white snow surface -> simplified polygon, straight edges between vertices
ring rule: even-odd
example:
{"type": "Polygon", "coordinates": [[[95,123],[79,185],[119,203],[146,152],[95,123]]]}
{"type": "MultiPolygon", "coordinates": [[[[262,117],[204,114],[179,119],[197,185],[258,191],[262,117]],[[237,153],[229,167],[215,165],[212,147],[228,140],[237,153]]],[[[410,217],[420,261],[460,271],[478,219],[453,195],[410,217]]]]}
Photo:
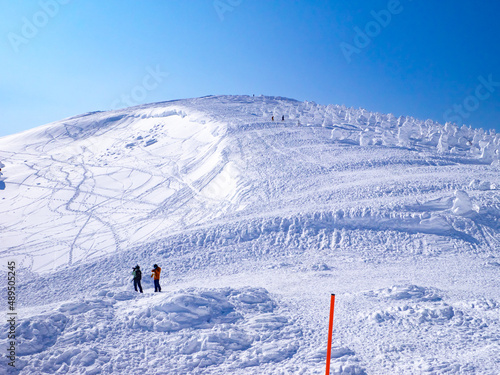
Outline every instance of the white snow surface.
{"type": "MultiPolygon", "coordinates": [[[[18,326],[16,371],[11,370],[4,355],[0,362],[0,373],[44,374],[324,374],[330,295],[336,293],[331,374],[500,374],[500,136],[490,131],[376,113],[333,105],[326,106],[279,97],[211,96],[144,105],[115,111],[84,114],[0,139],[0,265],[6,273],[8,261],[16,260],[18,326]],[[155,262],[162,267],[162,293],[154,293],[149,272],[155,262]],[[130,270],[138,263],[143,271],[143,295],[134,291],[130,270]]],[[[8,324],[1,324],[0,345],[6,353],[8,324]]],[[[6,298],[0,308],[6,317],[8,307],[6,298]]],[[[0,288],[6,297],[6,282],[0,288]]]]}

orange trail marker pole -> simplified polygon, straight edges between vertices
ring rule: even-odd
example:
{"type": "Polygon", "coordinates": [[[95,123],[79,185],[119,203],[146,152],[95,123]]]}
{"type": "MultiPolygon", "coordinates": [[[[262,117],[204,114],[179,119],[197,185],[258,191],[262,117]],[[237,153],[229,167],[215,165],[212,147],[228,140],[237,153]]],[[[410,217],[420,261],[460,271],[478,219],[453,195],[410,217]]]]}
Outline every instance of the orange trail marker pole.
{"type": "Polygon", "coordinates": [[[332,346],[333,323],[334,313],[335,298],[335,294],[331,294],[331,298],[330,313],[329,322],[328,343],[327,352],[326,371],[326,375],[329,375],[330,373],[331,350],[332,346]]]}

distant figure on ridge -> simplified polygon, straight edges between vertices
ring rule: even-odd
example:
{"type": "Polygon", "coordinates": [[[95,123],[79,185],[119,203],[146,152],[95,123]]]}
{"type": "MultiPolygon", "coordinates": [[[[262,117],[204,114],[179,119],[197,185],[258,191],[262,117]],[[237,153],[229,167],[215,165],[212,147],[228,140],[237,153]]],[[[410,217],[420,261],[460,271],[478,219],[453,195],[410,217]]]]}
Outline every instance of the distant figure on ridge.
{"type": "Polygon", "coordinates": [[[274,123],[274,116],[272,116],[272,120],[274,123]]]}
{"type": "Polygon", "coordinates": [[[137,266],[133,267],[133,273],[132,271],[134,285],[135,291],[138,291],[138,287],[141,294],[142,292],[143,294],[143,290],[141,285],[142,273],[140,269],[139,265],[135,265],[137,266]]]}
{"type": "Polygon", "coordinates": [[[151,271],[152,273],[151,277],[154,277],[154,280],[155,292],[161,292],[161,288],[159,283],[160,279],[161,268],[156,264],[153,265],[154,269],[151,271]]]}
{"type": "Polygon", "coordinates": [[[282,115],[282,121],[284,121],[284,115],[282,115]]]}

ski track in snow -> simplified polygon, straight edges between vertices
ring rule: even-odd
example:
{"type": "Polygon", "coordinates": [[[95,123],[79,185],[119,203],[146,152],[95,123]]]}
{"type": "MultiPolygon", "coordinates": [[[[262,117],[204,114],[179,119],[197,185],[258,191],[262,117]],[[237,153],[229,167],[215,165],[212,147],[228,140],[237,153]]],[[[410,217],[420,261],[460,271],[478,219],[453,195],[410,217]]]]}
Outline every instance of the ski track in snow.
{"type": "MultiPolygon", "coordinates": [[[[492,132],[370,112],[341,106],[325,106],[278,97],[215,96],[138,106],[110,112],[96,112],[70,118],[0,139],[0,219],[2,268],[11,259],[18,261],[18,365],[21,374],[64,373],[101,374],[324,374],[329,293],[337,295],[331,374],[500,374],[500,297],[498,285],[500,266],[500,136],[492,132]],[[147,268],[157,262],[163,269],[162,294],[153,294],[147,268]],[[136,264],[143,266],[143,296],[133,291],[129,269],[136,264]]],[[[6,324],[0,334],[0,347],[6,347],[6,324]]],[[[0,362],[0,372],[9,372],[6,362],[0,362]]]]}

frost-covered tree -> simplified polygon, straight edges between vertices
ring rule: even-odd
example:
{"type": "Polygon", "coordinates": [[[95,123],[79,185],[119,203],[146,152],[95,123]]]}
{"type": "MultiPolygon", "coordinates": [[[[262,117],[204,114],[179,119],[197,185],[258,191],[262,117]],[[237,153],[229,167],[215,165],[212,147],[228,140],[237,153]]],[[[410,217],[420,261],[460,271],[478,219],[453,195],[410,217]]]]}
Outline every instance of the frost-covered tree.
{"type": "Polygon", "coordinates": [[[0,160],[0,181],[3,185],[3,181],[6,179],[3,177],[2,178],[3,175],[1,171],[1,169],[5,167],[5,166],[0,160]]]}
{"type": "Polygon", "coordinates": [[[437,148],[439,152],[444,153],[448,151],[449,149],[448,139],[448,135],[446,133],[442,133],[439,139],[438,143],[437,148]]]}

